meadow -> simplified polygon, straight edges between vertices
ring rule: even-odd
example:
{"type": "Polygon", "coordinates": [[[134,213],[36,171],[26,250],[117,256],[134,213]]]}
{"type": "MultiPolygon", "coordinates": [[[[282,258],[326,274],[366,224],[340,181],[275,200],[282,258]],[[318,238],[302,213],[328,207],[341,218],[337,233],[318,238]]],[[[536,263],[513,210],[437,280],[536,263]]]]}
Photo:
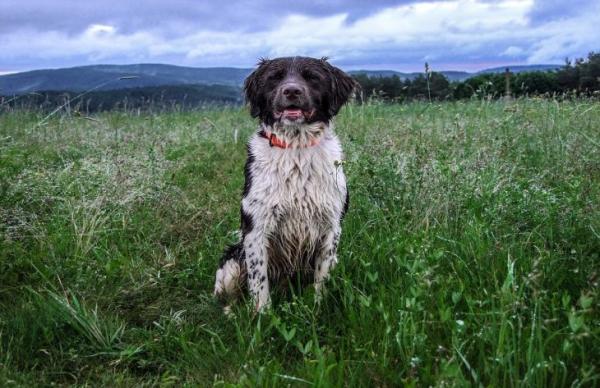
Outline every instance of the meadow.
{"type": "Polygon", "coordinates": [[[533,98],[510,101],[350,105],[343,109],[335,124],[347,155],[343,165],[348,176],[351,198],[339,250],[340,263],[333,272],[321,305],[315,304],[312,290],[294,288],[276,298],[272,309],[256,316],[247,301],[237,304],[228,319],[212,296],[214,274],[223,247],[237,239],[246,140],[257,127],[244,108],[219,108],[186,112],[141,113],[112,111],[89,116],[60,113],[46,119],[42,113],[21,110],[0,112],[0,386],[268,386],[500,386],[515,387],[594,386],[600,384],[600,103],[592,100],[557,101],[533,98]]]}

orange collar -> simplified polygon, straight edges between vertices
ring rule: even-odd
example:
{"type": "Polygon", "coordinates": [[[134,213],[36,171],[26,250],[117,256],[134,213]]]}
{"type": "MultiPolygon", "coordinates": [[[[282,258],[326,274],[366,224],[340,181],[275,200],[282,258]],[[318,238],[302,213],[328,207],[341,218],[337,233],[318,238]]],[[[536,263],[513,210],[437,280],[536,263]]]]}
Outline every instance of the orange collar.
{"type": "MultiPolygon", "coordinates": [[[[259,132],[259,136],[269,140],[269,144],[272,148],[273,146],[285,149],[290,148],[295,148],[276,136],[275,133],[269,131],[265,129],[263,129],[259,132]]],[[[298,148],[305,148],[314,146],[318,144],[320,140],[314,139],[307,145],[298,148]]]]}

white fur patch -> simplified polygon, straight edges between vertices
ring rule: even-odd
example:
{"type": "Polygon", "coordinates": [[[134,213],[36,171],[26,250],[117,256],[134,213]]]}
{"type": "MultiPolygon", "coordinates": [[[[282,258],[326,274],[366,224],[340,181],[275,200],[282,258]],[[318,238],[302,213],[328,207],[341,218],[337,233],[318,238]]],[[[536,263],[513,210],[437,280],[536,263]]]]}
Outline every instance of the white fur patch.
{"type": "Polygon", "coordinates": [[[239,264],[235,260],[226,261],[223,266],[217,270],[214,291],[214,296],[234,296],[240,291],[240,279],[241,269],[239,264]]]}
{"type": "Polygon", "coordinates": [[[299,271],[314,271],[315,281],[319,283],[326,278],[329,270],[337,261],[335,253],[341,230],[340,223],[346,198],[346,178],[339,162],[343,157],[340,144],[332,129],[321,123],[310,125],[304,125],[294,133],[295,129],[286,127],[284,131],[279,128],[271,129],[281,139],[294,147],[285,149],[270,146],[269,142],[257,134],[250,139],[249,150],[254,159],[250,167],[251,185],[249,192],[242,202],[242,210],[252,218],[253,223],[251,232],[245,236],[244,245],[248,275],[248,283],[251,294],[257,299],[257,309],[269,303],[268,279],[291,275],[299,271]],[[308,146],[315,137],[319,140],[318,145],[308,146]],[[311,257],[316,259],[314,263],[305,262],[311,257]]]}

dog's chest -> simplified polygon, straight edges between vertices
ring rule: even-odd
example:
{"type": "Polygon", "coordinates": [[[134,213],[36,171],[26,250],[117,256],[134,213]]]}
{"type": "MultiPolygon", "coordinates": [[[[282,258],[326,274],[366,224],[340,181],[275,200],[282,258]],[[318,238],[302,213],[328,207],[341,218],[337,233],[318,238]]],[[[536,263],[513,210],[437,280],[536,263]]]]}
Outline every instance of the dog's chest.
{"type": "MultiPolygon", "coordinates": [[[[301,234],[311,232],[307,229],[314,229],[315,234],[319,229],[329,227],[342,212],[346,193],[346,184],[344,174],[338,162],[343,158],[336,138],[318,146],[304,149],[280,149],[260,143],[254,151],[255,159],[252,171],[252,186],[247,199],[249,204],[253,203],[261,209],[254,209],[254,213],[270,225],[286,233],[301,234]]],[[[262,222],[259,218],[255,222],[262,222]]]]}
{"type": "Polygon", "coordinates": [[[292,221],[294,218],[307,221],[316,222],[327,219],[329,214],[335,212],[336,204],[341,200],[340,191],[337,187],[335,166],[333,161],[324,152],[306,152],[302,150],[293,154],[282,152],[273,161],[273,179],[271,189],[273,194],[269,197],[273,200],[277,215],[281,219],[292,221]]]}

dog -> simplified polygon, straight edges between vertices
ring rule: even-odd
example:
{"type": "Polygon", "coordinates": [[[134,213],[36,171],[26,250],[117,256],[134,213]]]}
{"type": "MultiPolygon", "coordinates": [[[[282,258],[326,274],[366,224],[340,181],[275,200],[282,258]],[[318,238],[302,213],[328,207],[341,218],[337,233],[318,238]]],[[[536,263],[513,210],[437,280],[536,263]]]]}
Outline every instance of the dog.
{"type": "MultiPolygon", "coordinates": [[[[241,240],[225,251],[216,274],[214,295],[220,299],[230,301],[240,296],[243,291],[249,291],[257,312],[270,305],[270,287],[299,277],[304,284],[308,278],[314,283],[317,300],[321,297],[323,283],[337,262],[337,249],[341,231],[341,223],[348,208],[349,197],[342,165],[343,155],[340,142],[334,133],[333,119],[358,86],[354,79],[329,63],[327,58],[287,57],[269,60],[263,58],[244,82],[245,98],[253,118],[258,118],[260,122],[257,132],[249,139],[245,169],[245,180],[241,204],[241,240]]],[[[226,313],[231,306],[225,306],[226,313]]]]}

